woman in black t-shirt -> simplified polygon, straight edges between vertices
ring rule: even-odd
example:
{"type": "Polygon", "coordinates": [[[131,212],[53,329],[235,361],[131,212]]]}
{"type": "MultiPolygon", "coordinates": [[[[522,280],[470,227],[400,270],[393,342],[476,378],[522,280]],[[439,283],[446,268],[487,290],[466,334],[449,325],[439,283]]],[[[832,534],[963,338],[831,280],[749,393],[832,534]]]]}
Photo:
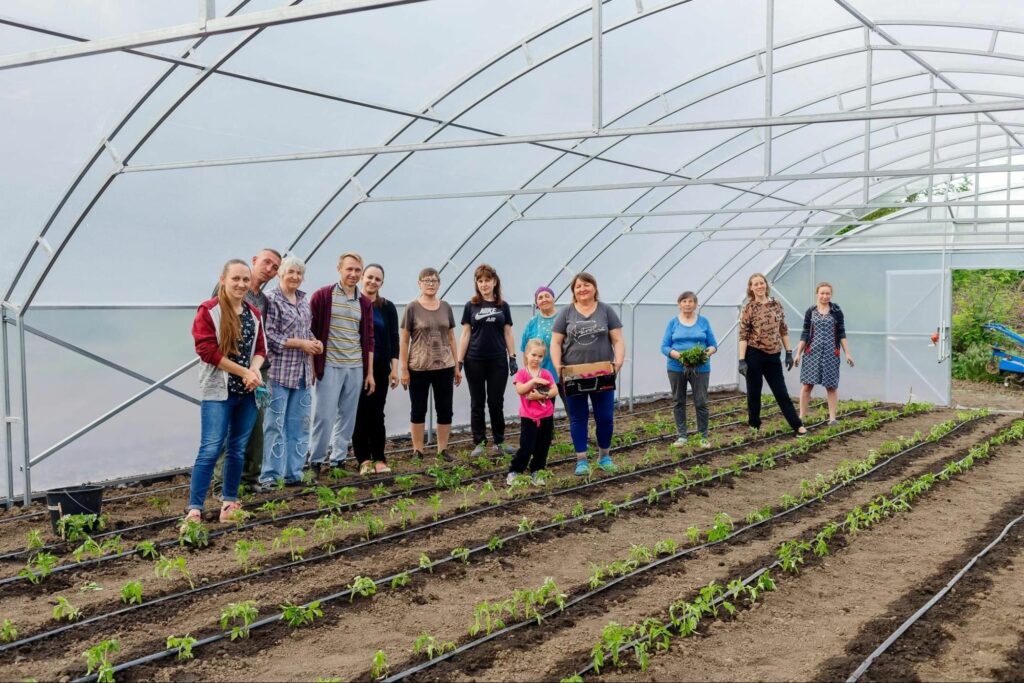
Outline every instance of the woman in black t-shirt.
{"type": "Polygon", "coordinates": [[[475,295],[465,306],[462,318],[462,333],[459,341],[458,354],[459,368],[464,367],[471,400],[471,430],[475,446],[471,457],[482,455],[486,447],[486,435],[484,409],[485,403],[488,409],[495,448],[499,455],[514,454],[515,450],[504,443],[504,395],[508,380],[518,369],[515,358],[515,345],[511,331],[512,323],[510,308],[502,299],[500,280],[494,268],[482,263],[474,271],[475,295]]]}

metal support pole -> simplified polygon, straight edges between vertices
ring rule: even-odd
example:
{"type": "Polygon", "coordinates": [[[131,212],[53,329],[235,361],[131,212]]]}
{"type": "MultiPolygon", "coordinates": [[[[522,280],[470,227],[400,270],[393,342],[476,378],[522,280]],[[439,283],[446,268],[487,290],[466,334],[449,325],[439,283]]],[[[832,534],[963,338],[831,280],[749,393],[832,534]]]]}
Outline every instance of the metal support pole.
{"type": "Polygon", "coordinates": [[[603,36],[602,15],[602,0],[592,0],[592,40],[592,128],[594,132],[601,130],[603,117],[602,62],[602,40],[603,36]]]}
{"type": "Polygon", "coordinates": [[[17,327],[19,342],[19,352],[21,387],[21,415],[23,438],[22,442],[24,467],[24,481],[23,504],[28,507],[31,503],[31,472],[29,426],[26,347],[23,310],[17,315],[17,327]]]}
{"type": "Polygon", "coordinates": [[[977,203],[979,199],[980,185],[981,144],[981,125],[979,115],[975,115],[976,124],[975,155],[974,192],[975,204],[973,208],[974,226],[974,231],[978,232],[978,225],[979,207],[977,203]]]}
{"type": "MultiPolygon", "coordinates": [[[[864,38],[866,53],[865,105],[864,110],[870,112],[872,105],[873,59],[873,53],[870,42],[870,32],[865,26],[864,33],[864,38]]],[[[865,175],[863,182],[863,202],[868,204],[870,195],[870,178],[866,175],[870,170],[870,155],[871,147],[870,142],[872,125],[870,120],[864,120],[864,135],[863,168],[865,175]]]]}
{"type": "Polygon", "coordinates": [[[7,309],[0,306],[0,345],[2,353],[3,383],[3,415],[5,438],[5,452],[7,483],[6,508],[10,509],[13,505],[14,494],[13,439],[11,405],[10,373],[7,322],[7,309]]]}
{"type": "MultiPolygon", "coordinates": [[[[1008,244],[1010,240],[1010,223],[1011,209],[1008,203],[1005,205],[1005,217],[1007,218],[1006,227],[1006,240],[1008,244]]],[[[1007,203],[1011,199],[1012,175],[1008,170],[1006,176],[1006,197],[1007,203]]],[[[1006,154],[1008,159],[1012,157],[1012,149],[1010,136],[1006,134],[1006,154]]]]}
{"type": "Polygon", "coordinates": [[[634,407],[635,395],[635,353],[636,321],[636,305],[634,302],[631,306],[631,319],[629,353],[630,373],[630,392],[629,407],[632,412],[634,407]]]}
{"type": "MultiPolygon", "coordinates": [[[[774,0],[766,0],[766,28],[765,61],[764,109],[766,118],[771,118],[773,109],[773,74],[774,68],[773,64],[774,40],[774,0]]],[[[773,130],[770,126],[763,129],[764,139],[763,143],[764,157],[764,177],[772,176],[772,142],[773,130]]]]}

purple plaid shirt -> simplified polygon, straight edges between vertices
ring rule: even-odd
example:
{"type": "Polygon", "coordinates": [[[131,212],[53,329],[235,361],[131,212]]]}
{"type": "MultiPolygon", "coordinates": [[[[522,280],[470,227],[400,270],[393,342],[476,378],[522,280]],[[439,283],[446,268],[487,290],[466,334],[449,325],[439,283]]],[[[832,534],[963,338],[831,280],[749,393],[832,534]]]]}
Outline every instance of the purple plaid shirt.
{"type": "Polygon", "coordinates": [[[303,379],[307,388],[311,386],[313,375],[312,357],[299,349],[284,347],[288,339],[295,338],[311,340],[315,338],[311,330],[311,310],[306,294],[300,290],[296,290],[296,304],[291,304],[278,287],[267,294],[268,306],[265,326],[268,354],[271,364],[269,373],[270,379],[276,383],[291,389],[297,389],[303,379]]]}

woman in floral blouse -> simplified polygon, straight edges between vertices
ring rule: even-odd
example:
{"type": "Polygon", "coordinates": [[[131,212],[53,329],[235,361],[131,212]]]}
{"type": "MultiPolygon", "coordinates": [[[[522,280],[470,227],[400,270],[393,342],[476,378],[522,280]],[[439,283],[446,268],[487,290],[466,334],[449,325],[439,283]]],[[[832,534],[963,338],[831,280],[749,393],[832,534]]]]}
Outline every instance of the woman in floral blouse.
{"type": "Polygon", "coordinates": [[[781,348],[785,349],[785,364],[788,371],[794,364],[784,312],[780,302],[768,296],[769,287],[764,274],[754,273],[747,281],[747,300],[741,312],[739,327],[739,373],[745,376],[747,385],[748,423],[755,430],[760,428],[761,395],[764,381],[767,381],[783,415],[797,437],[807,432],[796,412],[786,386],[779,355],[781,348]]]}

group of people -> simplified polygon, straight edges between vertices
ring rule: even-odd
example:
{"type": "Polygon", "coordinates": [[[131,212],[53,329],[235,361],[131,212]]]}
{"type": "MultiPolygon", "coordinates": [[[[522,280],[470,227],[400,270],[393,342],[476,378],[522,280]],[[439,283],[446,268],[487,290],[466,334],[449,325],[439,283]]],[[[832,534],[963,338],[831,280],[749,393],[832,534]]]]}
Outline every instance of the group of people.
{"type": "MultiPolygon", "coordinates": [[[[570,282],[571,304],[557,312],[553,290],[543,285],[534,292],[535,312],[515,345],[511,308],[502,296],[500,276],[492,266],[481,263],[474,272],[474,294],[463,308],[458,339],[452,306],[438,297],[441,282],[438,270],[425,267],[418,275],[419,296],[407,304],[400,321],[395,304],[382,296],[385,269],[353,252],[342,253],[337,264],[338,280],[307,294],[302,288],[306,267],[301,259],[266,248],[247,262],[233,258],[224,265],[212,298],[200,304],[191,328],[200,365],[201,439],[192,473],[186,522],[199,521],[212,480],[219,480],[222,522],[233,520],[240,508],[239,489],[243,480],[258,491],[280,484],[299,485],[308,466],[315,476],[345,464],[351,446],[360,474],[387,474],[385,408],[388,392],[401,386],[410,393],[410,430],[414,455],[423,458],[426,416],[431,393],[436,419],[437,459],[448,461],[454,390],[465,376],[469,391],[473,458],[487,453],[487,413],[494,452],[512,457],[506,483],[529,472],[532,482],[540,487],[554,430],[555,399],[560,396],[568,416],[578,475],[589,475],[588,424],[593,414],[597,445],[596,466],[611,473],[617,469],[609,451],[614,428],[614,383],[601,385],[601,390],[567,389],[566,370],[604,366],[616,376],[626,360],[622,324],[614,308],[600,301],[597,280],[587,272],[577,273],[570,282]],[[520,436],[517,450],[505,443],[504,395],[510,378],[520,401],[520,436]],[[277,287],[267,286],[276,275],[277,287]]],[[[852,367],[841,309],[831,302],[831,285],[819,284],[816,305],[807,311],[795,358],[791,352],[781,303],[769,297],[767,279],[756,273],[748,283],[748,299],[740,316],[740,373],[746,375],[750,427],[759,428],[761,383],[766,379],[794,433],[806,433],[802,423],[813,384],[827,388],[830,420],[834,422],[840,346],[852,367]],[[785,347],[787,370],[804,359],[799,417],[786,391],[778,352],[785,347]]],[[[668,324],[660,347],[667,360],[679,446],[687,442],[686,387],[693,393],[700,446],[709,447],[708,379],[717,341],[707,319],[697,313],[697,295],[688,291],[678,297],[679,313],[668,324]],[[696,365],[689,350],[700,347],[696,365]]]]}

